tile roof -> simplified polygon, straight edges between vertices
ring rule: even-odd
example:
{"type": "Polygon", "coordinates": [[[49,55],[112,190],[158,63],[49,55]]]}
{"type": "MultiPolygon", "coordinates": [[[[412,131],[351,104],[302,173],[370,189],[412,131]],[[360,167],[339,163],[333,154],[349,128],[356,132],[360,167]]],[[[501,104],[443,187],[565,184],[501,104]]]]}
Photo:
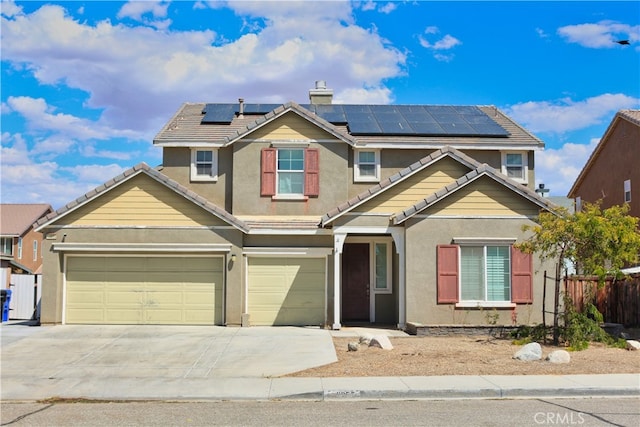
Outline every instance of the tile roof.
{"type": "Polygon", "coordinates": [[[253,122],[247,124],[244,128],[235,130],[235,133],[224,138],[225,144],[229,144],[241,139],[263,125],[268,123],[289,112],[294,112],[301,116],[322,129],[333,135],[337,138],[351,144],[355,144],[355,139],[350,135],[321,117],[302,107],[298,104],[294,102],[288,102],[263,115],[258,116],[253,122]]]}
{"type": "Polygon", "coordinates": [[[53,210],[49,204],[0,204],[0,235],[5,236],[19,237],[29,230],[37,220],[53,210]]]}
{"type": "Polygon", "coordinates": [[[480,163],[459,151],[449,146],[446,146],[435,151],[429,155],[423,158],[372,187],[359,194],[325,214],[321,220],[321,226],[325,226],[340,216],[367,201],[410,176],[432,164],[446,156],[453,158],[471,169],[479,167],[480,163]]]}
{"type": "Polygon", "coordinates": [[[544,209],[552,211],[558,207],[550,201],[541,197],[529,188],[519,184],[498,172],[491,167],[485,164],[481,164],[477,168],[425,198],[404,210],[395,214],[392,216],[393,224],[396,225],[401,223],[443,199],[481,177],[487,176],[499,183],[524,197],[544,209]]]}
{"type": "Polygon", "coordinates": [[[52,213],[40,219],[35,225],[41,228],[46,226],[70,212],[84,205],[119,184],[141,173],[143,173],[216,216],[226,222],[244,232],[248,231],[248,226],[232,215],[208,201],[203,197],[185,187],[152,168],[143,162],[125,171],[119,175],[59,209],[52,213]]]}
{"type": "Polygon", "coordinates": [[[222,104],[188,103],[183,104],[176,113],[155,136],[153,144],[163,146],[224,146],[243,137],[271,120],[289,111],[293,111],[340,139],[354,145],[374,147],[375,145],[405,148],[440,148],[446,144],[460,148],[471,146],[475,148],[497,148],[516,149],[521,148],[538,149],[544,147],[544,143],[539,139],[519,125],[494,106],[474,106],[506,131],[509,136],[429,135],[396,135],[390,134],[368,135],[351,135],[346,123],[331,123],[304,106],[293,102],[287,102],[264,114],[254,114],[234,115],[230,123],[202,123],[206,106],[222,104]]]}

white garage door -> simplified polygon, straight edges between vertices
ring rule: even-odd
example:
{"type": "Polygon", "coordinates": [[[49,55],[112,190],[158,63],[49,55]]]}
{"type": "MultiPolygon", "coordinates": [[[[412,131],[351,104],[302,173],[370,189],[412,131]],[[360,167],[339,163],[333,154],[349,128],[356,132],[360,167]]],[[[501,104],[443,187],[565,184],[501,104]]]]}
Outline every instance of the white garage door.
{"type": "Polygon", "coordinates": [[[325,258],[276,258],[248,257],[248,309],[251,325],[322,325],[325,320],[325,258]]]}
{"type": "Polygon", "coordinates": [[[208,324],[222,324],[223,302],[223,261],[221,257],[191,257],[187,256],[163,257],[117,257],[113,256],[81,257],[72,256],[67,258],[65,313],[65,322],[71,324],[208,324]]]}

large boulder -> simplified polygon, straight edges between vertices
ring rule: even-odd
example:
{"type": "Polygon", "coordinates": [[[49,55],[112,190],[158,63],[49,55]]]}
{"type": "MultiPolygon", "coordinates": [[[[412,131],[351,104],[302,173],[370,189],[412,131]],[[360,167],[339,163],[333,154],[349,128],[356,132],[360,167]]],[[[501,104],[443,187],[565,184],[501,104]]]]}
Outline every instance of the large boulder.
{"type": "Polygon", "coordinates": [[[387,335],[375,335],[370,341],[369,346],[372,347],[377,347],[386,350],[391,350],[394,348],[393,347],[387,335]]]}
{"type": "Polygon", "coordinates": [[[514,354],[513,358],[516,359],[526,361],[531,361],[540,360],[542,357],[542,349],[539,343],[529,343],[524,346],[514,354]]]}
{"type": "Polygon", "coordinates": [[[372,338],[374,337],[373,334],[368,333],[364,333],[359,336],[359,342],[360,344],[368,346],[370,343],[372,338]]]}
{"type": "Polygon", "coordinates": [[[563,350],[556,350],[552,352],[546,357],[546,360],[552,363],[560,364],[569,363],[570,361],[570,355],[567,351],[563,350]]]}
{"type": "Polygon", "coordinates": [[[627,350],[633,350],[635,351],[640,350],[640,342],[635,340],[627,340],[626,345],[627,350]]]}

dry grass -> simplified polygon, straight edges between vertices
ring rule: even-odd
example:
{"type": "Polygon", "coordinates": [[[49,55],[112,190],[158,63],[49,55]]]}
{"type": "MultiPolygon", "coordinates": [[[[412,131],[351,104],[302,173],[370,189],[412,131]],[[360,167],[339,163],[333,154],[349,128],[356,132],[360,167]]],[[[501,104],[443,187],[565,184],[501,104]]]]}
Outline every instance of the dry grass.
{"type": "MultiPolygon", "coordinates": [[[[511,340],[501,339],[490,339],[483,337],[390,337],[394,350],[384,350],[373,347],[360,346],[360,350],[353,352],[346,351],[349,342],[357,341],[357,338],[333,338],[338,359],[335,363],[288,375],[295,377],[423,376],[444,375],[534,375],[640,373],[640,352],[609,347],[593,342],[587,350],[576,352],[570,352],[571,360],[570,364],[554,364],[544,361],[526,362],[512,359],[513,354],[522,346],[512,344],[511,340]]],[[[552,351],[559,348],[551,346],[543,346],[543,359],[552,351]]]]}

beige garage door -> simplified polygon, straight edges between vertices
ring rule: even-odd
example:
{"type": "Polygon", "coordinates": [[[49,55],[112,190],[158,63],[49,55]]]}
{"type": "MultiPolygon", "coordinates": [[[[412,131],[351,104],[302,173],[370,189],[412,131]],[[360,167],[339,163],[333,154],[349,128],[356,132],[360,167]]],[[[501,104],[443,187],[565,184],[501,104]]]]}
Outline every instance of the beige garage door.
{"type": "Polygon", "coordinates": [[[325,258],[275,258],[249,257],[248,262],[248,308],[251,325],[323,325],[325,318],[325,258]]]}
{"type": "Polygon", "coordinates": [[[221,257],[190,257],[186,256],[166,257],[116,257],[112,256],[80,257],[71,256],[67,258],[65,313],[65,322],[71,324],[205,324],[210,325],[222,323],[223,262],[221,257]]]}

